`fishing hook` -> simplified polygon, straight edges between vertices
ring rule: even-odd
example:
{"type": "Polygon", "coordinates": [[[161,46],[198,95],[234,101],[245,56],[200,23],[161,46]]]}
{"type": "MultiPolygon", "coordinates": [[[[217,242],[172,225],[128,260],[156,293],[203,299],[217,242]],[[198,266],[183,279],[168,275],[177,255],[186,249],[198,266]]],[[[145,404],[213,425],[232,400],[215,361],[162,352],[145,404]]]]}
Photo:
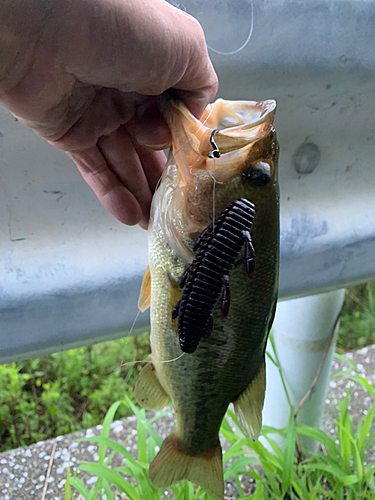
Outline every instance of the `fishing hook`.
{"type": "Polygon", "coordinates": [[[216,143],[215,142],[214,138],[215,134],[219,131],[216,129],[214,129],[211,134],[210,139],[210,143],[213,149],[213,150],[208,153],[208,157],[211,158],[220,158],[220,152],[218,147],[216,143]]]}

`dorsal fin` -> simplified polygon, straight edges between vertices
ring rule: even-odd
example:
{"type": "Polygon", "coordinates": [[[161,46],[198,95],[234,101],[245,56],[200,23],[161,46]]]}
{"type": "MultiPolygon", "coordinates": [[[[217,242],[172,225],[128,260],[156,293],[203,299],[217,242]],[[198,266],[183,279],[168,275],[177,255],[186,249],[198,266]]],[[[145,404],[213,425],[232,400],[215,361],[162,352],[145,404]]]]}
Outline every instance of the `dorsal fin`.
{"type": "Polygon", "coordinates": [[[148,265],[144,274],[141,286],[141,288],[138,300],[138,309],[142,312],[146,311],[150,306],[151,296],[151,276],[149,267],[148,265]]]}

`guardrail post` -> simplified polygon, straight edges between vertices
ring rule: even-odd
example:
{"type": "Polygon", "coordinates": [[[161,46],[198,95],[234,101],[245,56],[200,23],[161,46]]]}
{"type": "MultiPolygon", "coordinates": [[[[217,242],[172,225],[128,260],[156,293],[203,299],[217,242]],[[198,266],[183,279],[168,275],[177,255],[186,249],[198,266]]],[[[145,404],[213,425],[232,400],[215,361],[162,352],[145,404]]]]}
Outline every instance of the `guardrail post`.
{"type": "MultiPolygon", "coordinates": [[[[281,367],[284,379],[291,403],[296,408],[311,386],[317,373],[328,348],[330,348],[322,371],[312,394],[304,404],[298,416],[298,422],[316,427],[320,426],[322,418],[331,369],[332,359],[336,342],[335,338],[329,347],[334,324],[343,304],[345,289],[291,300],[279,303],[273,327],[273,334],[274,344],[281,367]]],[[[277,428],[285,428],[288,423],[290,410],[278,369],[268,357],[266,361],[267,384],[265,404],[263,414],[263,424],[277,428]]],[[[312,442],[306,440],[304,444],[310,450],[312,442]]],[[[269,341],[267,349],[273,356],[273,350],[269,341]]],[[[282,446],[282,440],[279,436],[275,436],[277,442],[282,446]]]]}

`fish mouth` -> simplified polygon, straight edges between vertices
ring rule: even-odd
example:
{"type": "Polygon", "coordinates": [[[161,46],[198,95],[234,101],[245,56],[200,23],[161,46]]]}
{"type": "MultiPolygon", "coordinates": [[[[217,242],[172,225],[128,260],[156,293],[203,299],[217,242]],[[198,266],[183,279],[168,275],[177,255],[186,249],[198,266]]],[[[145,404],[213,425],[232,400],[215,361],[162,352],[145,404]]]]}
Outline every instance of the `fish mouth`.
{"type": "Polygon", "coordinates": [[[271,99],[263,101],[236,101],[219,99],[207,106],[200,120],[194,117],[182,102],[165,97],[161,104],[162,112],[171,130],[173,141],[173,155],[182,179],[185,184],[189,184],[198,170],[210,170],[219,176],[216,180],[224,182],[227,175],[236,175],[236,170],[242,167],[249,155],[252,145],[269,134],[273,126],[274,117],[276,110],[276,101],[271,99]]]}
{"type": "Polygon", "coordinates": [[[163,194],[158,196],[153,205],[153,210],[162,222],[159,229],[164,231],[167,239],[176,252],[187,262],[191,262],[194,254],[190,245],[191,240],[213,221],[218,213],[237,198],[238,191],[226,190],[228,185],[237,185],[236,181],[244,178],[255,165],[259,171],[259,164],[265,171],[268,164],[270,175],[274,179],[276,172],[277,144],[273,127],[276,104],[275,100],[257,101],[235,101],[219,99],[206,108],[200,120],[193,116],[181,100],[172,99],[170,94],[161,96],[160,107],[163,115],[170,129],[172,137],[172,146],[166,169],[163,175],[163,194]],[[222,195],[218,196],[218,190],[222,195]]]}
{"type": "Polygon", "coordinates": [[[232,151],[241,149],[249,144],[266,136],[272,126],[276,108],[276,103],[273,99],[260,102],[248,101],[226,101],[222,99],[218,99],[215,103],[207,107],[201,119],[202,126],[206,129],[202,135],[200,147],[200,152],[203,156],[213,158],[209,155],[212,150],[212,146],[211,137],[214,130],[214,139],[221,157],[221,155],[232,151]]]}

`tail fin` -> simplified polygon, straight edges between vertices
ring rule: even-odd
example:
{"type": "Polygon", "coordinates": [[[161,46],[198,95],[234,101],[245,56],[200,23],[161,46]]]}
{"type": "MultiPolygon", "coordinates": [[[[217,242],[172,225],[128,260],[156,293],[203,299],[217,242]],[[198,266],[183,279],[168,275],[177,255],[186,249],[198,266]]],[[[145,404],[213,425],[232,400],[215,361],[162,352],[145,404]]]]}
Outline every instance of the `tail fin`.
{"type": "Polygon", "coordinates": [[[223,499],[224,491],[222,456],[220,441],[214,450],[205,453],[192,455],[174,433],[169,436],[165,439],[159,452],[151,464],[149,471],[149,476],[152,483],[158,487],[166,487],[185,479],[201,487],[211,496],[216,499],[223,499]]]}

